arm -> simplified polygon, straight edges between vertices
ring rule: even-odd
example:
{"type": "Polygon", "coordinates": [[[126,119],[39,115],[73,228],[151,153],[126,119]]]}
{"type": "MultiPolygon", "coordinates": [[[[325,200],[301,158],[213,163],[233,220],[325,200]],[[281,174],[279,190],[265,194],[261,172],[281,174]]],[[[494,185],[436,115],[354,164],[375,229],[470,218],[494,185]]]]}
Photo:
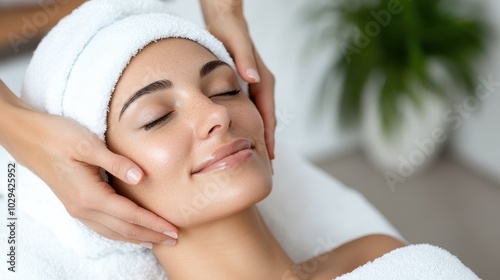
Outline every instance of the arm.
{"type": "Polygon", "coordinates": [[[149,248],[149,244],[143,242],[153,242],[158,243],[172,239],[162,232],[175,232],[176,228],[160,217],[138,206],[131,201],[117,194],[112,187],[101,179],[98,166],[103,168],[121,180],[135,184],[139,183],[142,178],[142,171],[136,164],[126,158],[109,151],[104,144],[93,134],[84,128],[70,120],[62,117],[43,113],[31,107],[16,96],[0,81],[0,144],[21,164],[27,167],[49,185],[51,189],[64,205],[72,217],[77,218],[102,235],[109,238],[143,244],[149,248]]]}
{"type": "Polygon", "coordinates": [[[262,116],[264,123],[264,130],[266,144],[270,158],[274,160],[274,134],[276,123],[274,103],[274,86],[275,80],[273,75],[264,64],[254,46],[251,39],[246,21],[243,14],[243,0],[200,0],[203,13],[208,30],[215,36],[222,41],[235,61],[239,73],[242,78],[249,83],[249,93],[262,116]]]}

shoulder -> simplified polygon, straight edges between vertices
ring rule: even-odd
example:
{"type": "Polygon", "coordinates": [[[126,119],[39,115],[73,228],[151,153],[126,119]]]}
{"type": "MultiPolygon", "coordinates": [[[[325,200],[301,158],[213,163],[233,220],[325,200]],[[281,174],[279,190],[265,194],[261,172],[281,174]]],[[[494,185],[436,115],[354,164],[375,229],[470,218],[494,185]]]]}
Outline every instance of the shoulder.
{"type": "Polygon", "coordinates": [[[327,279],[331,279],[349,272],[360,266],[381,256],[395,249],[405,246],[402,241],[390,236],[381,234],[374,234],[361,237],[346,243],[325,254],[306,261],[298,266],[304,268],[303,270],[308,268],[310,272],[308,279],[314,280],[327,279]],[[310,270],[314,267],[314,271],[310,270]]]}
{"type": "Polygon", "coordinates": [[[349,246],[351,250],[358,252],[358,256],[357,260],[362,263],[360,265],[373,260],[395,249],[405,246],[403,242],[393,237],[387,235],[379,234],[375,234],[362,237],[345,244],[349,246]]]}

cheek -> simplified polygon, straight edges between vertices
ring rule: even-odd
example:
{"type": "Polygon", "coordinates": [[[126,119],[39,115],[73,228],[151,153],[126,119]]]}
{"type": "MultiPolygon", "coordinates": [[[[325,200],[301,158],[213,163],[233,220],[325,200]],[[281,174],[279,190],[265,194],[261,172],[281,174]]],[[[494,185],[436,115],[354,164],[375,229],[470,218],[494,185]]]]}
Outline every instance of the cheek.
{"type": "Polygon", "coordinates": [[[232,114],[236,129],[240,131],[246,136],[255,139],[256,145],[262,146],[263,145],[265,146],[264,136],[265,132],[263,121],[261,116],[259,112],[253,103],[247,98],[238,108],[234,110],[232,114]]]}
{"type": "Polygon", "coordinates": [[[185,158],[185,138],[184,140],[174,133],[169,133],[173,135],[166,136],[160,131],[151,133],[150,135],[143,135],[136,137],[122,138],[122,144],[120,146],[119,153],[131,159],[141,167],[145,173],[145,182],[148,180],[157,180],[156,176],[161,174],[165,175],[167,171],[175,172],[175,169],[180,167],[179,163],[182,163],[185,158]]]}
{"type": "Polygon", "coordinates": [[[177,132],[171,135],[167,132],[161,131],[155,131],[150,134],[143,137],[131,138],[122,137],[119,146],[114,151],[123,155],[138,164],[144,172],[145,176],[143,182],[138,186],[118,185],[117,191],[141,206],[168,220],[172,218],[175,220],[176,207],[185,200],[182,189],[188,186],[186,175],[188,171],[186,159],[189,151],[189,142],[186,137],[177,132]]]}

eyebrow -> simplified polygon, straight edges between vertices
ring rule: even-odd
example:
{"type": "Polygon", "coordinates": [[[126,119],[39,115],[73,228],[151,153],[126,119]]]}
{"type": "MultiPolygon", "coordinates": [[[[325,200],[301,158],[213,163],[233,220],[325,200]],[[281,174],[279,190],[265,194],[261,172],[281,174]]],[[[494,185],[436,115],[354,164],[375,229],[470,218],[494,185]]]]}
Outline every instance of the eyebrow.
{"type": "Polygon", "coordinates": [[[120,121],[121,117],[125,111],[130,105],[130,104],[136,100],[140,97],[144,95],[172,88],[173,87],[173,83],[171,81],[167,80],[160,80],[152,83],[140,89],[131,96],[125,103],[120,112],[119,119],[120,121]]]}
{"type": "MultiPolygon", "coordinates": [[[[119,122],[125,110],[131,105],[132,101],[133,102],[138,99],[138,98],[147,94],[158,92],[164,90],[170,89],[170,88],[174,87],[173,83],[169,80],[163,79],[165,80],[159,80],[152,83],[140,89],[133,94],[124,104],[120,112],[119,117],[119,122]]],[[[231,67],[227,63],[220,60],[215,60],[205,63],[200,70],[200,78],[202,78],[220,66],[226,66],[231,67]]]]}
{"type": "Polygon", "coordinates": [[[215,69],[220,66],[226,66],[230,67],[226,62],[219,60],[212,60],[214,61],[207,62],[200,70],[200,78],[202,78],[207,75],[215,69]]]}

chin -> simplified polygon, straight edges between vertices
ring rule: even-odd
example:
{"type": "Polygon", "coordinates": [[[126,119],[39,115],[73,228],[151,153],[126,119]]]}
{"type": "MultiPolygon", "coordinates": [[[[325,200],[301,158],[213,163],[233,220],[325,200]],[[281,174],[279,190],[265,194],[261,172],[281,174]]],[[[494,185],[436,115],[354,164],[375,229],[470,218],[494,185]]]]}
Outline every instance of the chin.
{"type": "Polygon", "coordinates": [[[179,227],[192,227],[230,216],[253,206],[268,196],[272,189],[272,177],[270,168],[268,163],[264,164],[257,164],[250,162],[236,167],[205,174],[202,179],[203,183],[197,187],[197,191],[189,204],[185,204],[178,208],[178,214],[176,220],[169,220],[179,227]]]}
{"type": "Polygon", "coordinates": [[[259,202],[268,196],[272,189],[272,175],[269,160],[266,158],[263,160],[260,156],[256,161],[247,165],[243,165],[228,172],[228,187],[227,191],[232,194],[234,201],[243,206],[240,208],[247,208],[259,202]]]}

